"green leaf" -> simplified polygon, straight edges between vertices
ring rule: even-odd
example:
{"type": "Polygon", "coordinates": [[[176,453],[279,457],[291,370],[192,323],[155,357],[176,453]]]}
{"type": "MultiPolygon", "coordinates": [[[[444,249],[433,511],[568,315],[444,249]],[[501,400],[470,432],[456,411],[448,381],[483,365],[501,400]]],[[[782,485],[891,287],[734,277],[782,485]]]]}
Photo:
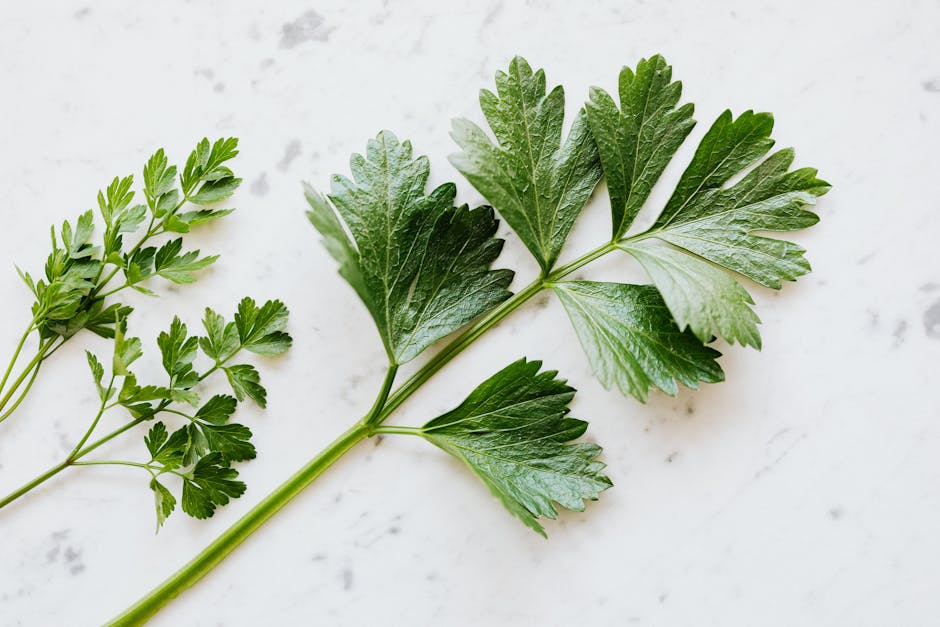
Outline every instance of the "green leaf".
{"type": "Polygon", "coordinates": [[[145,188],[145,194],[152,212],[158,217],[163,214],[158,209],[160,198],[175,191],[177,168],[169,165],[164,150],[160,147],[148,161],[144,168],[143,173],[145,188]]]}
{"type": "Polygon", "coordinates": [[[227,462],[245,461],[256,458],[256,449],[250,441],[252,434],[251,430],[246,426],[234,423],[217,425],[202,423],[200,427],[207,443],[209,450],[220,453],[227,462]]]}
{"type": "Polygon", "coordinates": [[[239,334],[234,322],[226,323],[224,318],[209,308],[206,308],[203,324],[208,336],[199,339],[203,352],[210,358],[218,362],[231,356],[240,346],[239,334]]]}
{"type": "Polygon", "coordinates": [[[72,231],[71,225],[67,222],[64,223],[62,229],[62,239],[69,259],[75,260],[88,258],[94,254],[95,250],[90,244],[90,239],[93,233],[94,227],[93,211],[89,210],[80,215],[77,221],[74,233],[72,231]]]}
{"type": "Polygon", "coordinates": [[[184,212],[177,215],[177,219],[188,227],[193,227],[208,223],[233,213],[235,209],[216,210],[203,209],[194,211],[184,212]]]}
{"type": "Polygon", "coordinates": [[[466,120],[454,120],[452,136],[462,151],[450,157],[452,163],[499,212],[533,254],[545,273],[553,266],[575,221],[601,176],[599,156],[583,110],[578,114],[564,143],[562,139],[564,112],[564,91],[560,85],[546,95],[546,80],[543,70],[534,71],[522,57],[515,57],[510,64],[508,73],[498,72],[496,76],[497,94],[482,89],[480,99],[482,110],[496,139],[497,145],[475,124],[466,120]]]}
{"type": "Polygon", "coordinates": [[[746,290],[727,273],[709,263],[653,240],[646,240],[621,246],[639,261],[655,283],[680,329],[689,328],[704,343],[710,342],[716,333],[731,343],[739,342],[744,346],[761,347],[761,340],[757,325],[761,322],[751,307],[753,300],[746,290]]]}
{"type": "Polygon", "coordinates": [[[602,449],[595,444],[570,442],[585,433],[587,422],[567,417],[569,404],[575,393],[554,371],[538,372],[542,362],[522,360],[513,363],[477,387],[459,407],[427,423],[421,430],[425,438],[465,463],[477,474],[509,511],[538,533],[546,535],[537,518],[542,516],[554,519],[558,514],[553,502],[574,511],[583,511],[585,499],[596,500],[602,491],[611,486],[609,479],[601,474],[605,464],[595,459],[602,449]]]}
{"type": "Polygon", "coordinates": [[[606,388],[616,385],[624,395],[632,395],[642,402],[646,402],[650,386],[655,386],[673,397],[678,391],[677,381],[696,390],[699,381],[714,383],[724,380],[723,372],[715,360],[721,353],[704,345],[689,331],[680,331],[657,289],[651,286],[581,281],[556,283],[553,288],[565,307],[597,377],[606,388]]]}
{"type": "Polygon", "coordinates": [[[189,200],[195,204],[200,205],[206,205],[221,201],[231,196],[241,183],[243,179],[232,177],[227,177],[216,180],[209,181],[202,185],[198,192],[193,196],[189,200]]]}
{"type": "Polygon", "coordinates": [[[730,110],[722,113],[703,138],[690,164],[684,172],[675,190],[655,223],[654,228],[664,226],[705,194],[719,188],[731,178],[755,162],[770,150],[774,143],[770,136],[773,126],[773,116],[768,113],[755,113],[749,109],[734,120],[730,110]]]}
{"type": "Polygon", "coordinates": [[[160,333],[157,342],[161,352],[163,366],[167,373],[172,376],[191,370],[193,361],[196,355],[197,347],[197,338],[188,336],[186,325],[179,318],[175,316],[168,331],[160,333]]]}
{"type": "Polygon", "coordinates": [[[157,529],[158,531],[175,509],[176,500],[172,493],[155,478],[151,478],[150,489],[154,492],[157,523],[157,529]]]}
{"type": "Polygon", "coordinates": [[[272,300],[265,302],[259,309],[253,299],[246,297],[240,303],[234,317],[240,343],[243,348],[255,353],[267,355],[278,355],[289,349],[292,341],[290,336],[283,332],[287,325],[289,312],[286,306],[280,300],[272,300]]]}
{"type": "Polygon", "coordinates": [[[598,88],[592,88],[586,108],[587,118],[598,148],[610,197],[613,222],[613,240],[620,238],[633,222],[665,168],[696,123],[692,118],[694,107],[690,103],[676,109],[683,88],[680,82],[671,82],[672,69],[660,54],[639,62],[635,72],[628,67],[622,68],[619,78],[620,109],[609,94],[598,88]]]}
{"type": "Polygon", "coordinates": [[[121,212],[127,207],[133,199],[134,193],[131,189],[133,182],[133,175],[122,178],[120,177],[115,177],[107,188],[105,192],[98,191],[98,203],[101,214],[107,226],[112,226],[115,221],[114,216],[121,212]]]}
{"type": "Polygon", "coordinates": [[[794,280],[810,271],[810,263],[804,258],[805,249],[788,241],[755,235],[753,231],[791,231],[809,227],[818,222],[818,215],[803,208],[815,203],[816,197],[828,192],[829,185],[816,177],[816,170],[810,168],[788,171],[794,156],[790,148],[775,153],[759,165],[738,183],[728,188],[717,187],[699,195],[687,204],[667,222],[663,222],[655,230],[655,236],[691,253],[739,273],[764,286],[779,290],[783,280],[794,280]]]}
{"type": "MultiPolygon", "coordinates": [[[[813,225],[819,218],[803,208],[830,189],[827,183],[816,178],[816,170],[806,168],[789,172],[793,157],[792,150],[782,150],[761,162],[735,185],[725,186],[732,178],[761,160],[774,144],[770,136],[774,124],[771,114],[748,111],[734,119],[728,110],[719,117],[706,134],[660,216],[646,233],[619,241],[619,247],[633,255],[649,273],[681,329],[689,328],[705,344],[716,334],[732,343],[760,347],[761,341],[752,298],[727,270],[734,271],[768,287],[779,288],[782,280],[794,280],[811,269],[802,248],[789,242],[756,235],[754,231],[789,231],[813,225]]],[[[620,150],[620,162],[630,160],[630,142],[614,142],[603,138],[598,140],[606,152],[620,150]]],[[[613,156],[605,161],[608,178],[620,176],[607,163],[619,161],[613,156]]],[[[598,127],[598,135],[609,133],[611,129],[598,127]]],[[[674,95],[667,102],[679,99],[677,87],[674,95]]]]}
{"type": "Polygon", "coordinates": [[[140,405],[154,400],[166,400],[171,398],[171,394],[168,388],[153,385],[141,386],[137,385],[137,379],[133,374],[129,374],[125,378],[117,400],[139,417],[151,417],[155,412],[155,408],[149,405],[140,405]]]}
{"type": "Polygon", "coordinates": [[[201,519],[211,517],[217,507],[226,505],[231,498],[238,498],[243,494],[246,488],[244,483],[236,480],[238,474],[235,470],[227,466],[221,454],[217,453],[210,453],[198,461],[193,470],[191,479],[187,478],[183,481],[182,504],[183,511],[196,518],[201,519]]]}
{"type": "Polygon", "coordinates": [[[503,242],[493,237],[497,226],[491,209],[454,208],[455,185],[447,183],[424,195],[430,169],[426,157],[412,158],[412,147],[385,130],[368,143],[366,156],[354,155],[350,163],[354,180],[334,175],[331,198],[356,241],[355,261],[350,241],[340,239],[341,228],[327,213],[323,198],[313,198],[314,225],[320,228],[332,253],[339,256],[342,272],[349,277],[372,314],[391,360],[401,364],[414,358],[425,348],[507,298],[512,272],[488,269],[499,253],[503,242]],[[354,260],[358,271],[349,270],[354,260]]]}
{"type": "Polygon", "coordinates": [[[85,322],[84,327],[95,334],[105,338],[110,339],[115,337],[115,324],[116,320],[125,320],[133,312],[133,308],[119,303],[113,303],[106,307],[103,306],[104,302],[102,299],[96,299],[89,308],[87,321],[85,322]]]}
{"type": "Polygon", "coordinates": [[[170,398],[175,401],[188,403],[194,406],[198,404],[200,397],[190,390],[199,382],[199,378],[192,365],[198,351],[198,338],[188,336],[186,325],[181,322],[178,317],[175,317],[168,332],[161,332],[157,341],[161,352],[164,369],[170,376],[170,398]]]}
{"type": "Polygon", "coordinates": [[[194,273],[212,264],[218,259],[217,255],[200,258],[198,250],[180,254],[182,246],[182,239],[178,238],[167,243],[156,252],[154,263],[154,269],[157,274],[175,283],[180,284],[193,283],[196,279],[194,273]]]}
{"type": "Polygon", "coordinates": [[[242,401],[247,397],[252,399],[262,408],[266,408],[266,390],[260,383],[260,376],[257,370],[251,365],[245,364],[223,367],[237,400],[242,401]]]}
{"type": "Polygon", "coordinates": [[[346,232],[335,211],[326,198],[309,185],[304,184],[305,195],[311,208],[306,214],[311,223],[322,236],[322,243],[329,253],[339,263],[339,273],[353,288],[362,301],[367,304],[370,302],[370,294],[359,266],[359,254],[354,244],[346,232]]]}
{"type": "Polygon", "coordinates": [[[137,338],[125,338],[126,321],[122,320],[117,322],[114,328],[114,348],[112,369],[115,376],[125,376],[130,375],[129,366],[143,355],[141,340],[137,338]]]}
{"type": "Polygon", "coordinates": [[[196,419],[202,421],[218,425],[225,424],[231,415],[235,412],[237,405],[236,399],[227,395],[216,395],[211,398],[199,409],[195,415],[196,419]]]}
{"type": "Polygon", "coordinates": [[[153,459],[157,456],[161,448],[166,442],[168,438],[168,433],[165,424],[161,422],[157,422],[150,429],[145,437],[145,444],[153,459]]]}
{"type": "Polygon", "coordinates": [[[104,398],[105,392],[102,383],[104,372],[103,366],[95,355],[86,349],[86,358],[99,394],[99,397],[104,398]]]}
{"type": "MultiPolygon", "coordinates": [[[[182,186],[187,195],[191,194],[199,183],[203,181],[213,183],[225,178],[231,178],[231,171],[222,165],[238,155],[237,147],[238,143],[238,138],[221,138],[217,140],[211,146],[207,138],[203,138],[197,145],[195,150],[190,154],[180,178],[182,186]]],[[[210,193],[214,193],[210,187],[210,193]]]]}
{"type": "Polygon", "coordinates": [[[165,424],[161,429],[158,422],[150,431],[145,441],[151,453],[153,462],[161,464],[167,470],[173,470],[182,466],[184,456],[189,444],[189,432],[186,426],[176,429],[168,438],[164,436],[166,431],[165,424]],[[154,443],[161,442],[158,446],[154,443]],[[151,448],[156,450],[155,454],[151,448]]]}

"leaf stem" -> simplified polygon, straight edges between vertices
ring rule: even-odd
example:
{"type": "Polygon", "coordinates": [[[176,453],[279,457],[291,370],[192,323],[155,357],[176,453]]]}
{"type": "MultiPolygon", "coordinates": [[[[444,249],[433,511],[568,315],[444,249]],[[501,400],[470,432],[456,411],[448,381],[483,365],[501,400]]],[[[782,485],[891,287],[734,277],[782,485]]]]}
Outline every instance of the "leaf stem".
{"type": "Polygon", "coordinates": [[[120,627],[142,624],[175,597],[201,579],[265,522],[311,483],[331,465],[362,439],[378,433],[420,435],[420,428],[381,426],[389,415],[439,370],[477,339],[545,288],[548,283],[559,279],[615,249],[617,243],[608,243],[549,274],[533,282],[492,310],[460,334],[393,392],[391,392],[398,366],[391,363],[377,399],[368,413],[285,482],[278,487],[182,568],[108,624],[120,627]]]}
{"type": "MultiPolygon", "coordinates": [[[[81,448],[91,436],[100,419],[102,413],[114,405],[107,405],[102,408],[89,429],[79,443],[72,451],[67,458],[12,493],[0,500],[0,509],[11,503],[70,466],[82,464],[76,462],[101,446],[127,431],[149,419],[150,418],[137,418],[132,420],[91,444],[81,448]]],[[[200,383],[219,368],[227,361],[233,358],[238,353],[238,349],[199,377],[200,383]]],[[[186,415],[167,408],[172,401],[164,400],[157,407],[154,415],[164,411],[186,415]]],[[[58,349],[64,342],[57,346],[49,354],[58,349]]],[[[113,378],[111,384],[113,387],[113,378]]]]}
{"type": "Polygon", "coordinates": [[[29,336],[35,328],[36,319],[34,318],[30,323],[22,335],[17,345],[6,370],[0,382],[0,393],[4,389],[14,367],[29,336]]]}
{"type": "Polygon", "coordinates": [[[342,434],[321,452],[259,503],[182,568],[108,624],[121,627],[142,624],[183,591],[193,585],[209,572],[265,522],[288,503],[352,447],[370,435],[370,427],[360,421],[342,434]]]}
{"type": "Polygon", "coordinates": [[[362,421],[364,425],[370,425],[375,424],[384,408],[389,397],[394,380],[398,370],[398,365],[391,364],[388,369],[379,393],[373,405],[362,421]]]}
{"type": "Polygon", "coordinates": [[[111,395],[116,377],[112,374],[110,381],[105,393],[102,397],[101,403],[97,413],[85,434],[68,455],[67,460],[74,461],[75,457],[85,444],[90,437],[97,426],[106,408],[107,402],[111,395]]]}
{"type": "Polygon", "coordinates": [[[64,461],[52,467],[42,474],[36,477],[15,491],[0,499],[0,509],[6,506],[32,490],[59,473],[70,465],[69,461],[64,461]]]}
{"type": "Polygon", "coordinates": [[[39,347],[35,356],[33,357],[0,400],[0,410],[4,409],[13,396],[29,376],[30,378],[26,388],[10,410],[0,416],[0,423],[7,419],[24,399],[26,394],[32,385],[42,361],[58,349],[60,345],[55,347],[52,351],[47,351],[55,340],[47,340],[40,343],[39,347]]]}
{"type": "Polygon", "coordinates": [[[374,433],[379,434],[396,434],[418,436],[423,436],[424,432],[423,429],[415,427],[385,425],[381,425],[374,428],[374,433]]]}

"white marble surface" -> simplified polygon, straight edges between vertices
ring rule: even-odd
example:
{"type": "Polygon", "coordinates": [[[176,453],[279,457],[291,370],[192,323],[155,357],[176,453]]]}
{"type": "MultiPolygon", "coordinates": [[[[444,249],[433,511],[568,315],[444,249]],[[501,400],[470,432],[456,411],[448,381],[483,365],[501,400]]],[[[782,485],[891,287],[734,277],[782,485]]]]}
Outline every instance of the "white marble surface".
{"type": "MultiPolygon", "coordinates": [[[[364,309],[340,278],[303,217],[302,178],[322,186],[378,129],[390,128],[431,157],[435,181],[451,179],[449,118],[480,119],[475,94],[518,52],[565,86],[574,112],[592,83],[611,88],[620,66],[657,51],[667,56],[697,109],[696,139],[724,107],[774,111],[779,145],[796,145],[799,163],[816,165],[835,188],[818,206],[824,221],[795,238],[808,247],[815,273],[778,294],[755,288],[765,343],[763,353],[733,348],[722,359],[728,382],[641,405],[597,385],[558,304],[545,299],[525,308],[448,367],[400,413],[399,422],[412,425],[453,404],[485,376],[523,354],[561,369],[580,390],[574,414],[591,421],[589,437],[602,443],[615,487],[582,515],[564,514],[545,542],[508,516],[471,475],[428,444],[389,438],[356,449],[196,587],[160,614],[154,625],[925,625],[940,614],[940,397],[936,370],[940,355],[940,201],[936,192],[940,133],[940,6],[935,2],[513,2],[169,2],[5,2],[0,10],[0,218],[1,353],[9,354],[30,302],[11,265],[37,269],[46,250],[46,226],[93,206],[96,190],[116,173],[136,172],[157,145],[179,160],[197,137],[235,134],[243,139],[237,169],[246,179],[234,217],[191,238],[224,259],[196,285],[152,301],[140,296],[133,328],[153,348],[153,336],[175,312],[194,324],[206,304],[229,312],[242,294],[283,298],[292,308],[293,353],[263,367],[272,402],[267,413],[246,409],[261,456],[241,468],[250,492],[205,523],[176,514],[156,538],[147,481],[129,469],[88,469],[61,478],[0,514],[0,626],[99,624],[177,568],[366,409],[380,381],[383,353],[364,309]]],[[[105,345],[85,335],[50,362],[27,405],[0,430],[0,490],[5,491],[61,458],[87,424],[94,402],[81,349],[105,345]]],[[[599,194],[577,226],[568,255],[588,249],[607,228],[606,198],[599,194]]],[[[519,270],[518,287],[535,271],[520,243],[510,238],[500,264],[519,270]]],[[[592,277],[637,277],[623,260],[589,271],[592,277]]],[[[142,433],[110,448],[112,456],[140,455],[142,433]]],[[[693,147],[690,141],[664,178],[674,183],[693,147]]],[[[467,183],[458,181],[462,200],[479,200],[467,183]]]]}

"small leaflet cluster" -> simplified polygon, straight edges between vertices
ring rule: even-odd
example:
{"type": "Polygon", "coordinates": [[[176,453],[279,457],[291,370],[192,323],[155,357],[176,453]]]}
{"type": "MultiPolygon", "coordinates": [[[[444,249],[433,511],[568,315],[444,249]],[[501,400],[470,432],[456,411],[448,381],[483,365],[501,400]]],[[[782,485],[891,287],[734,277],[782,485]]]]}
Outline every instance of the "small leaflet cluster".
{"type": "Polygon", "coordinates": [[[134,176],[115,177],[109,186],[97,194],[98,213],[104,227],[101,239],[94,241],[96,217],[91,209],[71,223],[66,220],[58,231],[51,229],[52,251],[47,259],[42,277],[37,279],[27,272],[17,271],[36,299],[32,307],[35,325],[43,339],[56,338],[68,339],[84,328],[107,338],[113,337],[115,318],[126,318],[131,308],[117,303],[107,303],[107,297],[127,288],[154,295],[146,283],[149,278],[158,277],[180,284],[194,282],[196,272],[213,263],[217,256],[202,256],[198,250],[184,252],[182,236],[175,238],[158,247],[147,244],[162,234],[185,234],[195,227],[230,214],[233,210],[208,207],[229,197],[241,183],[226,163],[237,155],[237,138],[222,138],[211,144],[207,139],[201,140],[190,154],[182,171],[169,164],[163,148],[151,156],[143,170],[144,187],[141,196],[133,191],[134,176]],[[126,237],[142,232],[137,244],[126,246],[126,237]],[[115,277],[124,279],[118,287],[108,286],[115,277]],[[196,209],[184,210],[187,204],[195,205],[196,209]]]}
{"type": "Polygon", "coordinates": [[[168,330],[160,333],[157,341],[167,381],[164,385],[141,385],[130,367],[143,355],[140,339],[125,337],[126,321],[120,320],[115,326],[114,350],[110,383],[104,381],[105,368],[95,354],[87,353],[89,365],[104,409],[121,405],[138,421],[152,421],[163,416],[181,416],[187,423],[172,430],[161,420],[153,423],[144,439],[150,460],[132,464],[143,467],[151,476],[150,487],[155,496],[158,528],[175,509],[178,500],[163,481],[175,477],[181,484],[181,503],[183,511],[196,518],[209,518],[217,508],[242,495],[246,487],[231,464],[255,458],[256,452],[249,427],[230,421],[240,401],[249,398],[263,408],[266,403],[266,393],[255,365],[230,363],[243,351],[268,356],[280,355],[290,348],[292,339],[285,331],[289,312],[282,302],[273,299],[259,306],[247,296],[240,304],[232,322],[207,307],[203,321],[204,337],[190,335],[184,323],[175,317],[168,330]],[[218,370],[226,374],[234,395],[220,394],[201,400],[198,386],[218,370]],[[200,373],[195,365],[200,352],[208,359],[209,366],[200,373]]]}

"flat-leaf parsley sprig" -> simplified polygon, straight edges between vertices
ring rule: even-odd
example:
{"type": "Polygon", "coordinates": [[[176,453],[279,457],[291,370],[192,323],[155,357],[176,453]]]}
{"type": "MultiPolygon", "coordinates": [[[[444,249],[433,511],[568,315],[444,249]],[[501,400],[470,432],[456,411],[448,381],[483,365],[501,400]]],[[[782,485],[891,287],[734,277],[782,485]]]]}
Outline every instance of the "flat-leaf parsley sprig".
{"type": "Polygon", "coordinates": [[[132,308],[113,300],[115,295],[129,288],[153,296],[149,279],[158,277],[181,285],[196,281],[195,273],[215,262],[218,256],[201,256],[199,250],[183,251],[183,235],[195,227],[228,215],[234,209],[217,209],[214,205],[232,195],[241,182],[227,165],[238,154],[236,138],[223,138],[211,143],[204,137],[190,154],[181,172],[170,164],[162,148],[152,155],[143,168],[143,189],[140,195],[134,193],[134,175],[115,178],[97,197],[98,215],[104,227],[100,237],[95,240],[96,218],[91,209],[72,222],[65,221],[60,229],[51,228],[51,250],[40,278],[16,268],[35,299],[29,320],[0,379],[0,422],[6,420],[23,402],[38,374],[41,364],[78,332],[85,329],[106,338],[113,338],[115,320],[127,316],[132,308]],[[15,369],[32,335],[37,337],[35,353],[15,375],[15,369]],[[166,234],[177,236],[158,246],[154,241],[166,234]],[[133,236],[138,237],[132,245],[127,240],[133,236]]]}
{"type": "Polygon", "coordinates": [[[725,378],[710,344],[716,337],[759,348],[758,320],[741,276],[773,289],[810,271],[802,247],[757,232],[798,230],[818,220],[806,207],[829,188],[810,168],[791,170],[792,150],[770,154],[772,117],[765,113],[722,114],[707,132],[653,227],[638,233],[628,232],[664,169],[694,126],[692,105],[680,105],[681,89],[662,57],[654,56],[620,72],[617,99],[597,88],[564,135],[564,91],[560,86],[547,91],[545,74],[517,56],[496,78],[496,93],[484,89],[479,100],[492,135],[466,119],[454,122],[453,136],[460,149],[450,161],[494,207],[454,206],[454,184],[426,190],[429,167],[426,157],[413,158],[411,144],[383,131],[350,161],[351,177],[335,176],[328,197],[308,188],[309,216],[341,272],[371,313],[388,356],[388,370],[370,411],[176,573],[114,620],[115,625],[139,625],[175,596],[199,580],[255,530],[361,440],[381,433],[421,437],[465,463],[512,514],[539,533],[544,533],[539,517],[555,518],[558,506],[578,511],[610,486],[596,445],[577,441],[588,425],[567,413],[575,391],[539,362],[521,359],[495,373],[452,410],[416,428],[385,424],[392,413],[442,367],[538,293],[548,289],[557,294],[600,381],[644,402],[652,387],[674,395],[681,384],[691,387],[725,378]],[[568,234],[601,177],[607,178],[613,227],[598,247],[564,265],[557,265],[568,234]],[[541,266],[539,277],[515,294],[508,293],[511,271],[490,269],[503,243],[496,238],[495,208],[541,266]],[[570,277],[599,258],[614,252],[632,255],[649,274],[652,285],[576,280],[570,277]],[[464,328],[395,389],[398,370],[436,341],[464,328]]]}
{"type": "Polygon", "coordinates": [[[175,509],[178,500],[166,484],[168,478],[181,486],[181,510],[195,518],[211,518],[216,508],[242,495],[246,487],[231,464],[252,459],[257,455],[249,427],[230,421],[240,401],[248,398],[265,408],[267,395],[255,365],[233,362],[245,351],[269,357],[288,351],[293,341],[286,331],[289,310],[278,300],[267,301],[259,307],[252,298],[243,298],[231,322],[207,307],[203,321],[204,337],[190,335],[186,326],[178,317],[156,338],[167,379],[163,384],[141,385],[130,367],[144,355],[140,339],[126,337],[127,321],[119,318],[112,327],[114,338],[110,369],[92,352],[85,352],[100,404],[87,429],[68,455],[58,464],[0,500],[1,509],[68,468],[100,465],[134,467],[148,472],[150,489],[154,492],[158,529],[175,509]],[[141,461],[86,458],[103,445],[143,423],[153,423],[143,440],[148,456],[141,461]],[[225,373],[234,395],[218,394],[204,400],[199,396],[200,385],[215,373],[225,373]],[[117,409],[129,413],[129,420],[108,434],[92,439],[105,412],[117,409]],[[195,364],[201,350],[206,367],[200,373],[195,364]],[[183,422],[173,429],[164,421],[183,422]]]}

